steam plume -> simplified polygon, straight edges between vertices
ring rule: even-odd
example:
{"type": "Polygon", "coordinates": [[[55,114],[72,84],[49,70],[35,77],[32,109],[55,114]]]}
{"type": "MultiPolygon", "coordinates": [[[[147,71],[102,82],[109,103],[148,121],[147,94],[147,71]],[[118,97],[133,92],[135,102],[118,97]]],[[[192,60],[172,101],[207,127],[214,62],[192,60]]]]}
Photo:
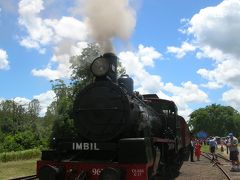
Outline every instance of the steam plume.
{"type": "Polygon", "coordinates": [[[105,52],[113,52],[112,42],[111,42],[113,38],[118,38],[122,40],[127,40],[130,36],[134,28],[136,23],[135,16],[135,12],[129,5],[128,0],[84,0],[83,6],[83,14],[86,18],[86,22],[90,32],[91,37],[102,47],[105,52]]]}

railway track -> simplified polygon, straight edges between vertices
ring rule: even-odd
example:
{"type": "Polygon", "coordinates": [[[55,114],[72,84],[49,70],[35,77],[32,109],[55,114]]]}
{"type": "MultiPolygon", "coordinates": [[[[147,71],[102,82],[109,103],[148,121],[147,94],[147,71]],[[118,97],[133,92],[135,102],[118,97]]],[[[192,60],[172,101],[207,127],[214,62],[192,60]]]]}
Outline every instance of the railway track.
{"type": "Polygon", "coordinates": [[[218,157],[226,161],[227,162],[231,162],[231,160],[230,160],[219,153],[216,153],[217,157],[218,157]]]}
{"type": "Polygon", "coordinates": [[[11,179],[8,180],[33,180],[38,179],[37,175],[32,175],[28,176],[25,176],[11,179]]]}
{"type": "Polygon", "coordinates": [[[215,165],[225,176],[228,180],[232,180],[231,176],[230,175],[223,167],[223,163],[218,160],[220,158],[230,163],[231,161],[226,158],[220,154],[216,154],[217,158],[212,159],[214,158],[213,157],[211,153],[202,153],[201,155],[210,160],[211,164],[212,162],[214,167],[215,165]]]}

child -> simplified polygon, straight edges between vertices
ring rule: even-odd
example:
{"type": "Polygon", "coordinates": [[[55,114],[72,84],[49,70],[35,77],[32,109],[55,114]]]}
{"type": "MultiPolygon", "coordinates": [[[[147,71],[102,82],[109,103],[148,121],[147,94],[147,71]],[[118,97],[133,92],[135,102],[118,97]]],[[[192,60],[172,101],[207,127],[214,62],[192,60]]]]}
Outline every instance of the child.
{"type": "Polygon", "coordinates": [[[201,145],[198,140],[197,140],[195,144],[195,148],[194,146],[195,150],[195,157],[196,155],[198,162],[200,160],[201,150],[201,145]]]}

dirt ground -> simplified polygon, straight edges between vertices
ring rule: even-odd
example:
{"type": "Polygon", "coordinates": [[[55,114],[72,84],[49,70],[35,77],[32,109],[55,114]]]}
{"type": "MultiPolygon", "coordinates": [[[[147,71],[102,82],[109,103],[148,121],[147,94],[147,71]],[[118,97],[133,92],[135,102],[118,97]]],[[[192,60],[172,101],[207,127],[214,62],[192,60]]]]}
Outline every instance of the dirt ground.
{"type": "MultiPolygon", "coordinates": [[[[226,179],[222,174],[217,168],[212,166],[208,159],[202,157],[200,160],[201,161],[189,162],[185,162],[180,170],[180,175],[175,179],[178,180],[219,180],[226,179]]],[[[230,166],[229,167],[230,169],[230,166]]]]}
{"type": "MultiPolygon", "coordinates": [[[[209,162],[210,161],[202,156],[201,155],[200,161],[191,162],[189,161],[185,161],[181,169],[180,170],[180,175],[175,179],[178,180],[222,180],[227,179],[219,169],[209,162]]],[[[240,180],[240,172],[230,172],[231,166],[232,165],[228,162],[223,164],[223,167],[226,172],[229,173],[232,179],[233,180],[240,180]]]]}

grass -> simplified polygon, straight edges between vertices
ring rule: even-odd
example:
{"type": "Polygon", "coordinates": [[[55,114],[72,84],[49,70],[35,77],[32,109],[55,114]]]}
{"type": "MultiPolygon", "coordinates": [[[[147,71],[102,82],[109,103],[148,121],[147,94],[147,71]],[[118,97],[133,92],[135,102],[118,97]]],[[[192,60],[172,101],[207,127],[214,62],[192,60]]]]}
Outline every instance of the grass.
{"type": "Polygon", "coordinates": [[[207,145],[202,145],[201,150],[203,152],[207,152],[205,153],[209,152],[209,146],[207,145]]]}
{"type": "MultiPolygon", "coordinates": [[[[224,145],[224,149],[223,153],[221,150],[221,146],[219,144],[217,150],[216,148],[216,153],[219,153],[225,156],[229,156],[226,154],[226,148],[224,145]]],[[[209,145],[202,145],[201,150],[203,152],[209,153],[210,152],[209,147],[209,145]]]]}
{"type": "Polygon", "coordinates": [[[26,160],[16,161],[7,162],[3,163],[4,162],[0,162],[0,180],[6,180],[12,178],[13,178],[30,175],[36,174],[36,161],[39,160],[35,158],[35,159],[26,160]]]}
{"type": "Polygon", "coordinates": [[[36,158],[40,157],[41,153],[42,152],[38,149],[30,149],[28,150],[12,152],[8,152],[0,153],[0,162],[15,161],[20,160],[24,160],[36,158]]]}

